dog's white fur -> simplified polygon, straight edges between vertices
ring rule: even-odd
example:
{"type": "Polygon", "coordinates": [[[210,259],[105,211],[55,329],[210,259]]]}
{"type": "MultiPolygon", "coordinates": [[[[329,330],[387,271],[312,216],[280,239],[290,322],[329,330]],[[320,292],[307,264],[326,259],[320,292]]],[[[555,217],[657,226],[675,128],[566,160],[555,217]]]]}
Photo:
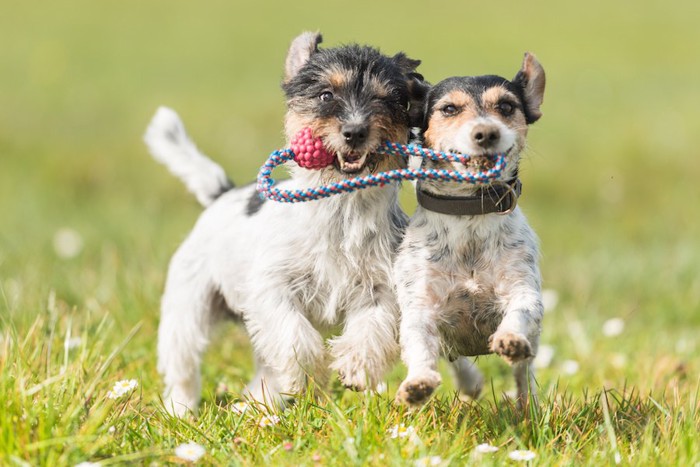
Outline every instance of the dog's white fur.
{"type": "MultiPolygon", "coordinates": [[[[538,244],[536,236],[519,207],[505,216],[497,213],[475,216],[454,216],[432,212],[419,206],[411,220],[397,257],[394,274],[401,311],[400,340],[403,359],[409,370],[397,393],[397,400],[408,405],[421,405],[442,381],[436,367],[440,355],[451,357],[457,376],[457,384],[461,392],[472,397],[477,397],[483,384],[483,377],[473,363],[464,357],[496,352],[513,365],[518,392],[518,400],[521,405],[527,401],[528,388],[535,397],[535,379],[530,363],[537,351],[542,316],[541,281],[538,263],[538,244]]],[[[479,154],[484,150],[475,144],[471,136],[475,125],[491,126],[500,130],[500,138],[494,152],[509,152],[507,169],[500,179],[507,180],[515,176],[519,155],[525,144],[526,127],[523,121],[512,126],[483,110],[461,125],[445,131],[436,149],[456,151],[468,154],[479,154]]],[[[530,79],[523,93],[534,115],[538,115],[544,87],[544,72],[533,56],[527,55],[523,67],[530,79]]],[[[423,185],[435,194],[462,195],[474,193],[475,188],[457,184],[427,183],[423,185]]],[[[462,164],[452,163],[455,170],[467,170],[462,164]]]]}
{"type": "Polygon", "coordinates": [[[177,114],[173,110],[166,107],[160,107],[153,118],[144,136],[154,158],[169,169],[172,173],[183,181],[190,192],[195,195],[198,201],[206,207],[213,203],[223,191],[230,189],[232,185],[228,179],[223,168],[201,153],[188,136],[182,123],[177,114]]]}
{"type": "MultiPolygon", "coordinates": [[[[324,200],[291,205],[267,201],[249,213],[251,203],[257,203],[254,185],[229,190],[212,203],[213,196],[229,188],[222,169],[199,152],[186,135],[182,124],[174,111],[159,109],[146,134],[146,142],[156,158],[182,179],[207,209],[172,259],[162,300],[158,344],[158,369],[165,381],[164,406],[178,416],[197,409],[200,398],[200,363],[214,324],[220,316],[230,314],[242,318],[251,339],[258,372],[244,393],[257,401],[280,403],[284,394],[296,394],[306,387],[310,377],[323,385],[331,368],[337,370],[344,385],[358,389],[375,386],[398,355],[398,310],[391,279],[391,267],[406,221],[397,201],[398,184],[357,192],[324,200]],[[344,329],[326,345],[321,332],[339,325],[344,329]]],[[[321,171],[294,170],[292,179],[278,185],[287,189],[322,185],[321,171]]]]}

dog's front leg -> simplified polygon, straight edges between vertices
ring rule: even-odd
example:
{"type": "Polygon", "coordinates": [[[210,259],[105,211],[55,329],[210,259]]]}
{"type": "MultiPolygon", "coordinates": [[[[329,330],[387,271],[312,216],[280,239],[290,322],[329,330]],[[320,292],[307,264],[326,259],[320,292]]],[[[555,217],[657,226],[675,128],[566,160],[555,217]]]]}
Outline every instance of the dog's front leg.
{"type": "MultiPolygon", "coordinates": [[[[288,396],[298,394],[306,389],[309,377],[324,384],[326,378],[325,351],[323,338],[306,317],[294,304],[294,299],[276,291],[281,289],[271,288],[256,302],[258,312],[246,312],[245,323],[250,336],[256,359],[269,375],[266,397],[276,398],[277,394],[270,394],[269,390],[288,396]]],[[[255,391],[249,391],[251,396],[255,397],[255,391]]]]}
{"type": "Polygon", "coordinates": [[[438,360],[440,355],[440,335],[434,313],[427,308],[412,306],[404,306],[402,310],[400,333],[401,351],[402,359],[407,367],[408,373],[398,390],[396,396],[396,401],[410,406],[419,406],[426,402],[435,390],[441,383],[441,377],[437,369],[438,360]]]}
{"type": "Polygon", "coordinates": [[[521,407],[525,405],[528,399],[528,389],[536,398],[535,376],[531,363],[537,351],[543,312],[543,308],[538,284],[530,286],[525,285],[512,289],[503,297],[504,313],[502,321],[489,340],[490,350],[496,353],[513,366],[513,371],[517,386],[518,402],[521,407]]]}
{"type": "Polygon", "coordinates": [[[340,380],[346,387],[359,391],[375,387],[398,356],[399,350],[397,338],[398,308],[391,293],[387,291],[386,298],[379,298],[375,304],[359,308],[348,312],[345,319],[343,334],[330,341],[332,361],[331,368],[338,371],[340,380]]]}

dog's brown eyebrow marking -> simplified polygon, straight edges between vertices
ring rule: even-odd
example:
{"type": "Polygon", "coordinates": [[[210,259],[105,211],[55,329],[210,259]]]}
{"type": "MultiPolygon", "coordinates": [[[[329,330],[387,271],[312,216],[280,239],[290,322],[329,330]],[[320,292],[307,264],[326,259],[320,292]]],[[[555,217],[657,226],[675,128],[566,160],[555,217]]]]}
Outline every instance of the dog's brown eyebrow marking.
{"type": "Polygon", "coordinates": [[[458,108],[463,112],[471,110],[475,113],[477,105],[472,96],[465,92],[460,90],[453,90],[448,93],[437,101],[434,107],[434,111],[438,111],[447,105],[453,105],[458,108]]]}
{"type": "Polygon", "coordinates": [[[475,118],[478,112],[477,108],[478,106],[473,97],[469,94],[461,90],[452,90],[436,102],[433,108],[431,119],[437,117],[444,117],[440,111],[443,108],[448,105],[453,105],[460,110],[459,117],[475,118]]]}
{"type": "Polygon", "coordinates": [[[336,89],[341,88],[351,79],[348,72],[336,69],[331,71],[328,79],[332,87],[336,89]]]}
{"type": "Polygon", "coordinates": [[[386,83],[379,79],[375,77],[370,77],[368,84],[371,89],[375,95],[380,98],[383,98],[387,96],[389,92],[386,83]]]}
{"type": "Polygon", "coordinates": [[[484,107],[494,104],[498,102],[505,97],[509,98],[515,102],[519,102],[518,97],[504,87],[500,86],[495,86],[487,89],[482,93],[481,98],[484,107]]]}

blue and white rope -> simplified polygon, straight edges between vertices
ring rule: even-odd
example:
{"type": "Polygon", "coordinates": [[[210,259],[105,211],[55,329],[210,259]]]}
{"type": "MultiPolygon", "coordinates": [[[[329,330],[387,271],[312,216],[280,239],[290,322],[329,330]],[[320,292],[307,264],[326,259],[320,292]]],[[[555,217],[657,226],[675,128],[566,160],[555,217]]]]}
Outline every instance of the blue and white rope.
{"type": "MultiPolygon", "coordinates": [[[[260,170],[257,179],[257,190],[268,199],[280,202],[294,203],[315,200],[370,187],[383,186],[394,181],[409,180],[432,180],[458,182],[476,184],[487,184],[498,178],[506,165],[505,154],[496,154],[494,166],[486,171],[467,172],[463,173],[451,170],[421,169],[399,169],[343,180],[326,185],[311,188],[291,190],[278,189],[273,186],[275,182],[271,177],[273,169],[293,159],[295,154],[289,149],[282,149],[273,152],[260,170]]],[[[449,161],[465,163],[471,158],[467,155],[438,152],[415,144],[405,145],[387,141],[376,151],[380,154],[403,157],[416,156],[437,161],[449,161]]]]}

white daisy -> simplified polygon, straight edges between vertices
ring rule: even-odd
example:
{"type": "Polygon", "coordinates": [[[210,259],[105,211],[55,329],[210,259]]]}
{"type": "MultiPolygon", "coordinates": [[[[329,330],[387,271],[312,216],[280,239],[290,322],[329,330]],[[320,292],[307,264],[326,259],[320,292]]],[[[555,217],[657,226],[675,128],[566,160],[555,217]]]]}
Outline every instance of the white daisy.
{"type": "Polygon", "coordinates": [[[508,457],[512,460],[517,461],[528,461],[532,460],[537,456],[534,452],[527,450],[516,450],[509,453],[508,457]]]}
{"type": "Polygon", "coordinates": [[[231,406],[231,410],[236,413],[239,414],[244,414],[250,408],[250,404],[249,403],[240,401],[235,403],[231,406]]]}
{"type": "Polygon", "coordinates": [[[620,369],[626,366],[627,362],[627,358],[625,354],[621,353],[615,353],[611,355],[610,362],[612,366],[618,369],[620,369]]]}
{"type": "Polygon", "coordinates": [[[53,235],[53,245],[55,253],[62,259],[70,259],[76,257],[83,250],[83,238],[78,232],[70,228],[61,228],[53,235]]]}
{"type": "Polygon", "coordinates": [[[82,342],[82,341],[81,337],[73,337],[69,339],[67,339],[64,343],[64,345],[67,350],[71,350],[81,346],[82,342]]]}
{"type": "Polygon", "coordinates": [[[182,444],[175,448],[175,455],[179,458],[191,462],[195,462],[205,455],[206,451],[204,447],[194,442],[182,444]]]}
{"type": "Polygon", "coordinates": [[[138,382],[133,379],[129,380],[124,380],[116,382],[111,390],[108,392],[107,397],[110,399],[117,399],[127,394],[138,386],[138,382]]]}
{"type": "Polygon", "coordinates": [[[420,467],[435,466],[442,464],[442,458],[439,456],[426,456],[416,460],[414,464],[416,467],[420,467]]]}
{"type": "Polygon", "coordinates": [[[543,344],[539,346],[539,347],[535,358],[533,364],[535,368],[540,369],[549,367],[553,359],[555,352],[554,347],[549,345],[543,344]]]}
{"type": "Polygon", "coordinates": [[[568,375],[572,375],[576,374],[579,370],[580,366],[578,362],[575,360],[570,359],[562,362],[561,367],[561,369],[563,373],[568,375]]]}
{"type": "Polygon", "coordinates": [[[491,445],[487,443],[483,443],[481,444],[480,444],[475,447],[475,451],[480,454],[487,454],[497,452],[499,449],[499,447],[491,445]]]}
{"type": "Polygon", "coordinates": [[[357,451],[355,443],[355,438],[353,437],[347,437],[343,443],[343,446],[348,455],[352,458],[356,458],[358,454],[357,451]]]}
{"type": "Polygon", "coordinates": [[[389,429],[390,438],[394,439],[397,438],[402,438],[410,436],[414,434],[415,430],[411,425],[407,427],[403,424],[398,424],[389,429]]]}
{"type": "Polygon", "coordinates": [[[259,422],[258,425],[263,428],[269,427],[275,425],[280,422],[280,420],[279,416],[275,415],[269,415],[271,416],[264,415],[259,422]]]}
{"type": "Polygon", "coordinates": [[[97,467],[101,464],[97,463],[88,461],[85,461],[75,465],[75,467],[97,467]]]}
{"type": "Polygon", "coordinates": [[[607,337],[614,337],[619,335],[623,332],[625,324],[623,319],[619,318],[611,318],[603,323],[602,332],[607,337]]]}

